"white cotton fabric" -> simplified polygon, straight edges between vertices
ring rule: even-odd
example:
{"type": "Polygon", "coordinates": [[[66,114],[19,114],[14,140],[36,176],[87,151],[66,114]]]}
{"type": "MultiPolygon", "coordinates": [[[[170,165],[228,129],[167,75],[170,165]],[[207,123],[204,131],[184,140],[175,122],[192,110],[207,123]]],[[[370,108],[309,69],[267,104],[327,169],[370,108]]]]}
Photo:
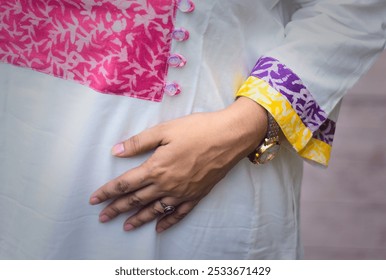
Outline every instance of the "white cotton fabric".
{"type": "MultiPolygon", "coordinates": [[[[187,42],[173,42],[173,51],[187,57],[187,64],[182,69],[170,69],[167,80],[179,82],[183,93],[174,97],[165,96],[161,103],[97,93],[82,85],[18,67],[0,63],[0,259],[294,259],[302,256],[299,234],[299,200],[303,161],[284,143],[279,156],[265,166],[256,166],[244,159],[210,192],[183,221],[161,234],[156,234],[154,221],[131,232],[123,232],[123,223],[130,213],[122,215],[107,224],[98,223],[98,215],[105,205],[90,206],[88,202],[90,194],[103,184],[144,161],[150,154],[121,160],[110,155],[112,145],[155,124],[196,112],[222,109],[233,102],[234,94],[248,75],[258,57],[282,45],[285,40],[285,26],[292,12],[301,7],[274,1],[219,1],[195,1],[196,9],[192,14],[177,13],[176,27],[185,27],[191,34],[187,42]]],[[[311,92],[317,100],[323,100],[323,104],[335,104],[340,97],[331,96],[326,102],[317,92],[311,92]]],[[[338,75],[332,81],[331,87],[339,91],[342,77],[338,75]]],[[[372,58],[382,46],[382,42],[376,40],[372,58]]],[[[352,52],[362,54],[361,42],[352,52]]],[[[364,12],[360,15],[375,22],[371,15],[364,12]]],[[[333,48],[317,55],[327,57],[333,48]]],[[[300,54],[289,54],[288,62],[300,54]]],[[[295,66],[305,71],[307,64],[295,66]]],[[[303,11],[312,17],[313,10],[303,11]]],[[[295,38],[306,43],[308,38],[295,38]]]]}

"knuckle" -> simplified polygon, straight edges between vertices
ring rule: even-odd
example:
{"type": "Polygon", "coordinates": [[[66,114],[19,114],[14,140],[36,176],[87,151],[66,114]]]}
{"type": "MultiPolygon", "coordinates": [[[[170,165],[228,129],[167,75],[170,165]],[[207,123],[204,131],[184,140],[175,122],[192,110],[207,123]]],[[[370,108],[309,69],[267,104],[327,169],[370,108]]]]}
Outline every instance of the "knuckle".
{"type": "Polygon", "coordinates": [[[125,193],[129,192],[130,188],[130,184],[126,181],[122,180],[120,181],[119,181],[115,184],[114,189],[115,192],[124,194],[125,193]]]}
{"type": "Polygon", "coordinates": [[[153,154],[148,160],[144,162],[142,166],[144,169],[146,174],[148,175],[152,174],[157,167],[158,164],[157,155],[153,154]]]}
{"type": "Polygon", "coordinates": [[[137,207],[135,208],[143,207],[144,205],[144,204],[143,200],[136,195],[137,194],[132,194],[128,199],[128,205],[131,207],[137,207]]]}
{"type": "Polygon", "coordinates": [[[108,209],[110,211],[108,211],[111,217],[112,216],[117,216],[123,212],[118,208],[118,207],[114,205],[110,205],[108,209]]]}
{"type": "Polygon", "coordinates": [[[165,165],[163,161],[156,154],[152,154],[154,155],[148,159],[143,165],[143,167],[145,170],[145,174],[147,174],[147,177],[151,179],[156,182],[161,181],[161,179],[165,174],[168,170],[168,168],[165,168],[165,165]]]}
{"type": "Polygon", "coordinates": [[[103,189],[102,187],[101,192],[105,199],[108,199],[112,197],[111,193],[106,189],[103,189]]]}
{"type": "Polygon", "coordinates": [[[152,215],[152,216],[156,217],[162,214],[164,214],[155,208],[151,208],[150,211],[152,215]]]}
{"type": "Polygon", "coordinates": [[[142,164],[141,167],[143,171],[143,175],[141,179],[141,183],[143,182],[148,178],[152,177],[153,169],[154,171],[154,166],[152,162],[153,161],[152,158],[150,158],[142,164]]]}
{"type": "Polygon", "coordinates": [[[130,137],[128,141],[131,148],[135,154],[140,153],[142,148],[141,147],[140,139],[138,135],[137,135],[130,137]]]}

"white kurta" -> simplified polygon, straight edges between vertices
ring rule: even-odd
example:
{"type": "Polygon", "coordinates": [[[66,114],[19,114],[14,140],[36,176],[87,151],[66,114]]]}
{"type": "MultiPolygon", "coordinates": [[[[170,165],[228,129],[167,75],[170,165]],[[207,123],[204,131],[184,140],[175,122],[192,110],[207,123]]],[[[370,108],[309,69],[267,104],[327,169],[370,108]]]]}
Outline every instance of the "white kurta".
{"type": "MultiPolygon", "coordinates": [[[[88,200],[91,193],[103,184],[144,161],[150,154],[127,159],[118,159],[110,155],[110,149],[114,144],[155,124],[195,112],[220,110],[233,102],[235,93],[247,77],[258,57],[266,54],[283,59],[280,55],[291,48],[291,41],[285,48],[285,27],[297,5],[284,4],[279,1],[235,1],[196,1],[194,14],[177,13],[176,26],[182,26],[191,32],[187,42],[173,42],[172,52],[184,54],[188,63],[182,68],[169,70],[168,80],[179,82],[183,92],[177,96],[165,96],[161,102],[147,101],[129,97],[100,94],[80,84],[7,64],[0,65],[0,259],[290,259],[302,257],[299,233],[299,200],[303,161],[285,141],[279,156],[265,166],[254,166],[246,159],[241,161],[195,208],[182,222],[160,234],[155,233],[155,221],[131,232],[123,232],[123,223],[130,213],[122,215],[107,224],[98,223],[98,214],[105,205],[89,206],[88,200]]],[[[343,92],[369,67],[377,52],[383,47],[384,39],[373,39],[349,52],[357,55],[367,54],[370,58],[359,59],[362,71],[350,66],[351,56],[342,56],[342,62],[350,65],[329,81],[335,92],[325,97],[326,89],[316,83],[310,83],[311,93],[329,115],[335,108],[343,92]],[[356,70],[354,77],[344,78],[346,69],[356,70]],[[370,46],[374,51],[362,51],[370,46]]],[[[308,63],[303,66],[292,62],[297,58],[294,54],[285,60],[301,76],[307,76],[308,63]]],[[[318,54],[304,54],[326,60],[336,49],[332,48],[318,54]]],[[[300,10],[299,17],[312,17],[316,10],[311,7],[300,10]]],[[[294,43],[303,40],[303,45],[307,46],[307,38],[294,37],[294,43]]],[[[364,11],[361,15],[368,18],[370,23],[373,16],[364,11]]],[[[326,5],[326,11],[335,7],[326,5]]]]}

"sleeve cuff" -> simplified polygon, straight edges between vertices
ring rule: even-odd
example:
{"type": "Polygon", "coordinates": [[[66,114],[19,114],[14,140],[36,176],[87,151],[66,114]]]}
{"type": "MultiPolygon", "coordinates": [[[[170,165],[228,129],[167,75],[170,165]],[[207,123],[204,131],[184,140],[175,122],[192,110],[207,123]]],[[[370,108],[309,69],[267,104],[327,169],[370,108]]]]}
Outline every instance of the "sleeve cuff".
{"type": "Polygon", "coordinates": [[[331,150],[335,128],[335,122],[327,118],[327,114],[320,108],[311,94],[304,85],[300,78],[293,72],[274,58],[266,57],[261,57],[246,81],[239,90],[236,95],[247,97],[255,101],[265,108],[276,120],[286,138],[300,156],[308,160],[327,166],[330,158],[331,150]]]}

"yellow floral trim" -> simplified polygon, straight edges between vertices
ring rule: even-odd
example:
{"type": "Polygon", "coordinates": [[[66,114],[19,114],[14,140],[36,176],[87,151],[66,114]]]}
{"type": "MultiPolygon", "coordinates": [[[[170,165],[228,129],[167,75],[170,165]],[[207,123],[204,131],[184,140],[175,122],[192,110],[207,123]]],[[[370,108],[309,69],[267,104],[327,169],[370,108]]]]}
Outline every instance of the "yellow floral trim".
{"type": "Polygon", "coordinates": [[[306,127],[287,99],[267,82],[254,76],[250,76],[235,95],[238,97],[242,96],[247,97],[255,101],[265,108],[274,118],[279,125],[283,133],[289,142],[298,153],[302,157],[327,166],[331,151],[331,146],[322,141],[312,138],[313,135],[311,130],[306,127]]]}
{"type": "Polygon", "coordinates": [[[321,164],[325,166],[327,166],[330,159],[330,156],[332,147],[326,143],[320,140],[313,138],[312,138],[303,150],[299,152],[299,155],[304,158],[321,164]]]}

